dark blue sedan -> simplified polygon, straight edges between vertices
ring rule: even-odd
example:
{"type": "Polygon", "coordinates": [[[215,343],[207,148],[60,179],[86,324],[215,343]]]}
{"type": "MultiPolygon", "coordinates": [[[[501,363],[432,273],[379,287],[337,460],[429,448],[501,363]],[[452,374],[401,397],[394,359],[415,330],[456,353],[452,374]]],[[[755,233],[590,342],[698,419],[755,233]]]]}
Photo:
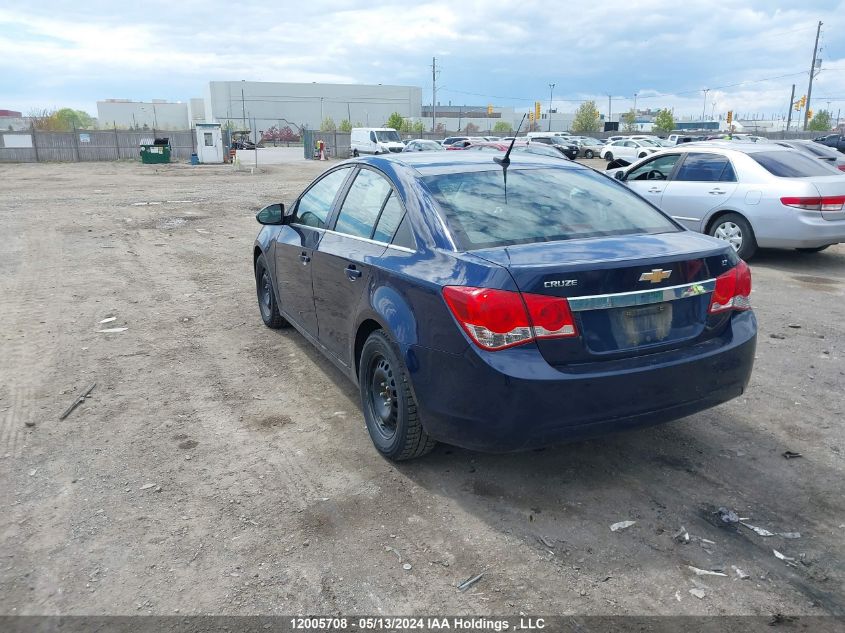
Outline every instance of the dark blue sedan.
{"type": "Polygon", "coordinates": [[[484,451],[519,450],[674,420],[742,395],[750,377],[756,345],[756,320],[750,308],[751,277],[747,266],[726,243],[685,229],[620,183],[582,165],[528,154],[515,154],[505,166],[480,151],[361,158],[340,164],[317,178],[288,208],[276,203],[261,210],[256,218],[264,225],[254,245],[254,266],[262,320],[272,329],[292,325],[359,386],[364,416],[373,443],[383,455],[398,460],[422,456],[438,441],[484,451]]]}

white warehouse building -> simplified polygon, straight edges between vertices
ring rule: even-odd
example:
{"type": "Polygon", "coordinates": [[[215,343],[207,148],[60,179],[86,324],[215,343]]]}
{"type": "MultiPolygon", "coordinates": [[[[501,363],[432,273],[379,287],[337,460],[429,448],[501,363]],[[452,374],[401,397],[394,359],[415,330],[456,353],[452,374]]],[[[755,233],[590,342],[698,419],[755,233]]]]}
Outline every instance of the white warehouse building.
{"type": "Polygon", "coordinates": [[[127,99],[108,99],[103,101],[97,101],[97,113],[98,123],[101,128],[109,128],[115,126],[119,128],[141,128],[163,130],[189,130],[188,105],[182,102],[171,102],[160,99],[154,99],[148,102],[134,101],[127,99]]]}
{"type": "Polygon", "coordinates": [[[325,118],[331,117],[337,125],[345,119],[354,125],[371,126],[382,126],[394,111],[405,117],[418,118],[421,113],[422,89],[415,86],[237,81],[211,81],[205,96],[205,120],[240,129],[266,130],[274,126],[282,127],[318,129],[325,118]]]}

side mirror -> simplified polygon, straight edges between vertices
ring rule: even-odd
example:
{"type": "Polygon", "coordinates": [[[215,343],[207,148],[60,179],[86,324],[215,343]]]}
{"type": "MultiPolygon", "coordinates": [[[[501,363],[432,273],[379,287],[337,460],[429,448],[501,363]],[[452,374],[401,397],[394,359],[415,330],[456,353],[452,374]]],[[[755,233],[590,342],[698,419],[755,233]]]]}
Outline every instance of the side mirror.
{"type": "Polygon", "coordinates": [[[256,215],[256,220],[263,225],[280,225],[285,223],[285,219],[289,214],[285,214],[285,208],[284,204],[279,203],[269,205],[260,210],[256,215]]]}
{"type": "Polygon", "coordinates": [[[614,178],[620,181],[624,181],[624,172],[623,170],[619,170],[614,173],[614,178]]]}

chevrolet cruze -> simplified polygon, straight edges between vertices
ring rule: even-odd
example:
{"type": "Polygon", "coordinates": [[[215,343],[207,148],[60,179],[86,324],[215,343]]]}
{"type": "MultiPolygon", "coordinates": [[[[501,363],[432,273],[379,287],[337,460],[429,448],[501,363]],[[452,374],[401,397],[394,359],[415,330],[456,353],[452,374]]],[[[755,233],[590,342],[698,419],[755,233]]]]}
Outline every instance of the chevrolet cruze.
{"type": "Polygon", "coordinates": [[[376,449],[396,461],[421,456],[439,441],[487,452],[519,450],[675,420],[742,395],[750,377],[756,344],[756,320],[750,308],[751,279],[749,269],[728,243],[687,230],[614,179],[575,163],[522,153],[495,157],[483,152],[443,152],[364,158],[341,163],[319,176],[291,205],[271,204],[257,214],[263,226],[254,245],[253,260],[261,318],[269,328],[293,326],[358,385],[365,422],[376,449]]]}

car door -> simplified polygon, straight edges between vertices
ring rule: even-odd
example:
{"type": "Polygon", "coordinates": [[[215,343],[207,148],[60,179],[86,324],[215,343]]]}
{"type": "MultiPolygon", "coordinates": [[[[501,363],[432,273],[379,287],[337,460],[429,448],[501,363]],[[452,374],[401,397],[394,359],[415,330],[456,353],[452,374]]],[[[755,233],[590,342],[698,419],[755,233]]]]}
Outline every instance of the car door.
{"type": "Polygon", "coordinates": [[[338,211],[331,230],[326,231],[314,255],[314,296],[321,344],[346,366],[352,365],[352,346],[355,324],[354,320],[360,303],[366,300],[372,269],[386,249],[404,214],[404,208],[396,192],[383,174],[369,167],[361,167],[355,176],[338,211]]]}
{"type": "Polygon", "coordinates": [[[724,204],[736,190],[738,185],[735,171],[729,159],[724,155],[717,153],[689,152],[678,166],[670,181],[665,185],[660,208],[688,228],[699,231],[703,230],[703,221],[711,211],[724,204]]]}
{"type": "Polygon", "coordinates": [[[648,159],[640,165],[626,174],[624,180],[628,186],[655,205],[660,207],[664,190],[675,170],[680,154],[667,154],[648,159]]]}
{"type": "Polygon", "coordinates": [[[312,285],[312,259],[314,250],[320,241],[337,197],[352,169],[347,166],[329,172],[310,186],[297,200],[292,217],[281,229],[277,236],[274,249],[277,296],[281,308],[291,320],[309,334],[316,337],[318,332],[312,285]]]}

